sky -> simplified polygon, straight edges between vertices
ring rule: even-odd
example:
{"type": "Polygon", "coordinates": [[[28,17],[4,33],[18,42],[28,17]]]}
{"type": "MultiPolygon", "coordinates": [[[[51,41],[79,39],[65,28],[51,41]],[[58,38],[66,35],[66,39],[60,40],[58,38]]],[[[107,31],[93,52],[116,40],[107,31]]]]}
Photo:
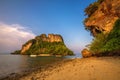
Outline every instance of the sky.
{"type": "Polygon", "coordinates": [[[0,54],[4,54],[12,52],[18,49],[21,49],[22,45],[23,44],[30,39],[34,38],[34,37],[43,33],[48,34],[50,33],[59,34],[62,36],[67,47],[76,53],[80,53],[83,48],[92,41],[92,36],[90,36],[90,32],[86,31],[84,26],[83,24],[83,20],[84,20],[86,16],[85,17],[84,9],[91,3],[95,1],[96,0],[0,0],[0,43],[0,54]]]}

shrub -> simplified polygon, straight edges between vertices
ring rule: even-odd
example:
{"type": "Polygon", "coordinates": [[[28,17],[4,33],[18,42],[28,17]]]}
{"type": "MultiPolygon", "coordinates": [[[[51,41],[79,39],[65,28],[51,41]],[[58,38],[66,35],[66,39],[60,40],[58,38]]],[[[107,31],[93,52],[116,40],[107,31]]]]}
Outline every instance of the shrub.
{"type": "Polygon", "coordinates": [[[105,45],[106,40],[106,36],[108,36],[102,33],[100,33],[98,34],[97,35],[94,39],[90,45],[90,51],[94,54],[92,55],[98,54],[102,52],[101,48],[105,45]]]}
{"type": "Polygon", "coordinates": [[[103,48],[104,51],[109,52],[117,50],[120,50],[120,19],[118,19],[115,23],[113,28],[109,34],[106,40],[107,40],[106,43],[103,48]]]}
{"type": "Polygon", "coordinates": [[[98,6],[105,0],[98,0],[98,1],[91,4],[86,8],[85,8],[84,12],[86,13],[84,14],[89,16],[86,18],[85,17],[84,23],[88,21],[90,16],[98,9],[98,6]]]}
{"type": "Polygon", "coordinates": [[[98,2],[93,2],[95,3],[91,4],[84,10],[86,16],[87,14],[89,18],[98,8],[98,4],[99,6],[98,2]]]}
{"type": "Polygon", "coordinates": [[[90,49],[93,53],[95,55],[109,55],[109,52],[111,54],[112,52],[112,55],[120,54],[119,50],[120,52],[120,19],[118,19],[115,23],[113,27],[113,28],[109,34],[104,34],[102,33],[98,34],[90,45],[90,49]],[[114,54],[113,53],[113,52],[118,52],[114,54]]]}
{"type": "Polygon", "coordinates": [[[98,0],[97,2],[100,4],[105,0],[98,0]]]}
{"type": "Polygon", "coordinates": [[[38,54],[46,54],[59,55],[73,55],[73,52],[67,48],[63,42],[51,42],[53,43],[49,42],[41,41],[37,40],[36,43],[35,43],[30,47],[31,48],[24,53],[29,55],[32,54],[40,55],[38,54]]]}
{"type": "Polygon", "coordinates": [[[19,50],[17,50],[12,53],[10,54],[20,54],[21,51],[19,50]]]}

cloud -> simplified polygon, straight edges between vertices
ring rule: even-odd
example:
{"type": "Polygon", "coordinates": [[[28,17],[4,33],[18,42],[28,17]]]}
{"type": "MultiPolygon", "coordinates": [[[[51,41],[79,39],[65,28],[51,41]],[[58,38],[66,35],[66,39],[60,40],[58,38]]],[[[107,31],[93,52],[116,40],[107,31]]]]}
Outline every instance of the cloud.
{"type": "Polygon", "coordinates": [[[18,24],[11,24],[11,25],[3,23],[0,23],[0,53],[9,53],[19,49],[21,49],[22,43],[23,45],[26,41],[35,37],[35,34],[27,28],[22,26],[18,24]]]}

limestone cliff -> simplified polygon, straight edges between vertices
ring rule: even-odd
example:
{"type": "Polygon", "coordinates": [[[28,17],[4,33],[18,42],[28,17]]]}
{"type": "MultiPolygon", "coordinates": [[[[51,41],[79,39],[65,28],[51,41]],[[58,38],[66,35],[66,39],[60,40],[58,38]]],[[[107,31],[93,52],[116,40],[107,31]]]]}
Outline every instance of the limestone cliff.
{"type": "Polygon", "coordinates": [[[29,49],[31,47],[32,43],[31,41],[29,44],[28,42],[28,44],[23,46],[21,52],[22,53],[23,53],[29,49]]]}
{"type": "Polygon", "coordinates": [[[53,42],[63,42],[63,37],[62,39],[61,35],[55,34],[48,34],[48,36],[45,34],[41,34],[41,35],[36,37],[35,39],[41,39],[42,41],[53,42]]]}
{"type": "Polygon", "coordinates": [[[34,45],[34,41],[38,41],[39,40],[45,42],[43,41],[48,42],[63,42],[63,39],[60,35],[56,34],[48,34],[48,37],[46,34],[42,34],[39,36],[35,37],[35,39],[29,41],[25,44],[23,45],[21,50],[21,54],[24,54],[28,49],[29,51],[29,49],[32,45],[33,43],[34,45]]]}
{"type": "Polygon", "coordinates": [[[41,34],[41,35],[34,37],[36,38],[28,41],[23,45],[21,51],[20,49],[20,54],[27,54],[28,55],[33,54],[37,55],[44,54],[59,55],[71,55],[74,53],[66,47],[63,40],[62,36],[57,34],[48,34],[48,36],[45,34],[41,34]]]}
{"type": "Polygon", "coordinates": [[[120,0],[97,0],[97,1],[89,5],[85,10],[86,15],[88,16],[84,21],[85,26],[87,30],[88,30],[92,33],[94,37],[93,41],[89,44],[88,48],[89,50],[84,49],[82,52],[83,57],[84,57],[88,56],[87,57],[92,53],[91,57],[92,56],[120,56],[120,0]]]}
{"type": "MultiPolygon", "coordinates": [[[[97,33],[99,33],[103,32],[104,33],[108,32],[108,33],[113,29],[113,25],[118,18],[120,18],[120,0],[101,0],[102,1],[97,7],[97,8],[91,15],[87,17],[84,23],[87,29],[90,30],[94,37],[97,33]]],[[[97,0],[99,1],[101,1],[99,0],[97,0]]]]}

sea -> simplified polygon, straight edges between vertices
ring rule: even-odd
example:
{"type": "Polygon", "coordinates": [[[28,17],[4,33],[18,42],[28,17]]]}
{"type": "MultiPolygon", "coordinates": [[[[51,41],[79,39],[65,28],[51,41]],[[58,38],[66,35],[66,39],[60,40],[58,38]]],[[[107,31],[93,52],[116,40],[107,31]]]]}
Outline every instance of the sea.
{"type": "Polygon", "coordinates": [[[66,56],[62,57],[50,56],[42,56],[32,57],[25,55],[0,55],[0,77],[7,76],[11,74],[12,73],[20,73],[20,72],[34,68],[36,68],[40,66],[45,66],[46,64],[50,64],[55,62],[59,60],[59,61],[65,59],[72,59],[77,58],[81,58],[83,57],[79,54],[81,53],[77,54],[73,56],[66,56]]]}

